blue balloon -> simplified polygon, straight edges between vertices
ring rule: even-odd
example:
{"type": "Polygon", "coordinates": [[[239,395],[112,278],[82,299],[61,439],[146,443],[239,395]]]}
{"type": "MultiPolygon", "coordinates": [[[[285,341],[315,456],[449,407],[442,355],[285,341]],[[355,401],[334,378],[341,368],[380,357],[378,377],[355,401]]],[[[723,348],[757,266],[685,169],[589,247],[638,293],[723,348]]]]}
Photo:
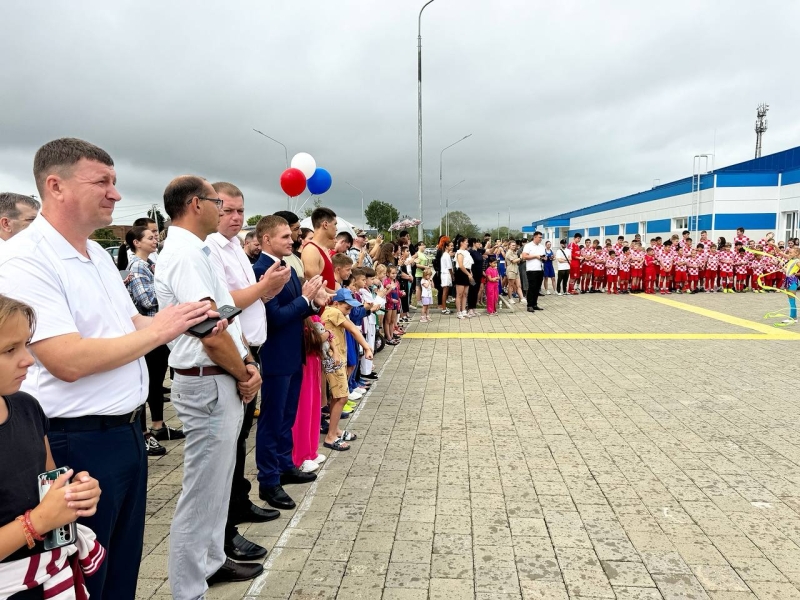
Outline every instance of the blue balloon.
{"type": "Polygon", "coordinates": [[[332,184],[332,178],[329,172],[323,168],[317,168],[312,176],[307,181],[307,187],[309,192],[314,195],[319,195],[323,194],[329,190],[332,184]]]}

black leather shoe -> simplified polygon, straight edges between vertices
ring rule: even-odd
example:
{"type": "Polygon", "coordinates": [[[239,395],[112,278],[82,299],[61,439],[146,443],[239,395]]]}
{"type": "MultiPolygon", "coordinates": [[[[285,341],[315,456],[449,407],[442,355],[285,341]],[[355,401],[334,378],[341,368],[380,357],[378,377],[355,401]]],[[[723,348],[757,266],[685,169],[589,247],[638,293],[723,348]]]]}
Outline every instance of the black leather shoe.
{"type": "Polygon", "coordinates": [[[309,483],[317,479],[316,473],[309,473],[303,472],[296,468],[292,469],[292,470],[282,473],[280,477],[280,481],[281,485],[294,484],[302,484],[309,483]]]}
{"type": "Polygon", "coordinates": [[[227,557],[222,567],[207,579],[207,584],[210,586],[220,583],[245,581],[253,579],[263,572],[263,565],[258,563],[238,563],[227,557]]]}
{"type": "Polygon", "coordinates": [[[229,516],[229,522],[235,525],[242,523],[258,523],[271,521],[280,517],[280,511],[267,508],[263,508],[251,503],[247,509],[238,511],[229,516]]]}
{"type": "Polygon", "coordinates": [[[535,312],[535,311],[534,307],[527,307],[527,312],[531,312],[529,313],[535,312]]]}
{"type": "Polygon", "coordinates": [[[291,498],[283,489],[280,485],[272,487],[259,487],[259,497],[273,507],[282,510],[291,510],[295,508],[296,504],[291,498]]]}
{"type": "Polygon", "coordinates": [[[264,558],[267,554],[267,549],[246,539],[237,533],[233,538],[225,543],[224,550],[227,557],[236,561],[253,561],[264,558]]]}
{"type": "Polygon", "coordinates": [[[542,308],[537,306],[535,306],[534,305],[533,310],[537,311],[541,311],[545,309],[542,308]]]}

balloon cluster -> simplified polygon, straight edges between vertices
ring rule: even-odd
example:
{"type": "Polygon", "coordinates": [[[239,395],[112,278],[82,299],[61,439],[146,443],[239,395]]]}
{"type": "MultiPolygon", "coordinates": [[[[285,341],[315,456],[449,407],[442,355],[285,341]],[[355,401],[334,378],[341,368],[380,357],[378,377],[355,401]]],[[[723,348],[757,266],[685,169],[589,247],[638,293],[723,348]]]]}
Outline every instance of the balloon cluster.
{"type": "Polygon", "coordinates": [[[317,167],[315,160],[309,153],[297,153],[292,159],[291,166],[282,173],[280,179],[280,185],[283,191],[290,197],[295,197],[301,194],[307,188],[312,195],[320,195],[328,191],[332,184],[332,177],[326,169],[317,167]]]}

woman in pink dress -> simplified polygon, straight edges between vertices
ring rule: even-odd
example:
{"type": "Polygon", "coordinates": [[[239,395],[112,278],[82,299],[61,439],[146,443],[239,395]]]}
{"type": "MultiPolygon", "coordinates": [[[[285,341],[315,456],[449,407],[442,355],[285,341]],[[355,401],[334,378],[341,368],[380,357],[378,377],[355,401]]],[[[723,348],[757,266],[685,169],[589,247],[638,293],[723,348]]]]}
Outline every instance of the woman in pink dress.
{"type": "Polygon", "coordinates": [[[323,327],[321,334],[315,326],[315,322],[322,323],[317,315],[306,319],[304,332],[305,338],[306,356],[296,419],[292,428],[293,444],[292,458],[295,465],[304,472],[312,472],[317,470],[326,457],[318,453],[320,430],[322,390],[322,373],[321,348],[324,341],[328,341],[329,333],[323,327]]]}

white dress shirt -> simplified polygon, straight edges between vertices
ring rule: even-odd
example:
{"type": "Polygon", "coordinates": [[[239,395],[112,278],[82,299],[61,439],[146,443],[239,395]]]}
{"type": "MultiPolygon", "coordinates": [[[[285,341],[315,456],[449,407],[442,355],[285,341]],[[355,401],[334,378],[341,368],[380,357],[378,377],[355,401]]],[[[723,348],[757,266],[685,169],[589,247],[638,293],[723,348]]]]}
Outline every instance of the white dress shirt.
{"type": "Polygon", "coordinates": [[[543,270],[543,264],[541,259],[546,253],[546,247],[543,243],[536,244],[532,241],[525,244],[522,250],[523,254],[538,256],[538,258],[535,258],[526,260],[526,271],[539,271],[543,270]]]}
{"type": "MultiPolygon", "coordinates": [[[[88,258],[82,255],[40,214],[29,226],[4,245],[0,254],[0,293],[26,303],[35,308],[37,321],[32,343],[62,335],[77,333],[83,338],[117,338],[136,331],[132,319],[139,315],[123,283],[118,270],[109,254],[97,242],[87,241],[88,258]]],[[[115,369],[86,376],[73,383],[67,383],[53,376],[38,359],[30,369],[22,390],[36,397],[49,418],[71,418],[94,415],[125,415],[144,403],[148,392],[149,377],[144,357],[115,369]]]]}
{"type": "MultiPolygon", "coordinates": [[[[228,239],[219,232],[207,236],[206,243],[211,253],[209,257],[216,271],[225,281],[230,291],[239,290],[252,286],[256,283],[255,274],[248,258],[241,246],[238,236],[228,239]]],[[[254,303],[244,309],[239,317],[242,329],[247,340],[251,346],[261,346],[266,340],[266,316],[264,303],[258,298],[254,303]]]]}
{"type": "MultiPolygon", "coordinates": [[[[212,299],[218,307],[225,305],[233,306],[234,302],[224,280],[215,270],[209,257],[210,251],[205,242],[186,229],[172,225],[160,256],[155,275],[155,285],[159,306],[162,310],[168,305],[212,299]]],[[[207,354],[200,339],[190,335],[182,334],[169,344],[171,351],[168,365],[177,369],[185,369],[200,366],[211,366],[215,364],[207,354]]],[[[230,323],[227,330],[237,347],[240,356],[244,358],[248,352],[242,339],[242,332],[238,317],[230,323]]]]}

